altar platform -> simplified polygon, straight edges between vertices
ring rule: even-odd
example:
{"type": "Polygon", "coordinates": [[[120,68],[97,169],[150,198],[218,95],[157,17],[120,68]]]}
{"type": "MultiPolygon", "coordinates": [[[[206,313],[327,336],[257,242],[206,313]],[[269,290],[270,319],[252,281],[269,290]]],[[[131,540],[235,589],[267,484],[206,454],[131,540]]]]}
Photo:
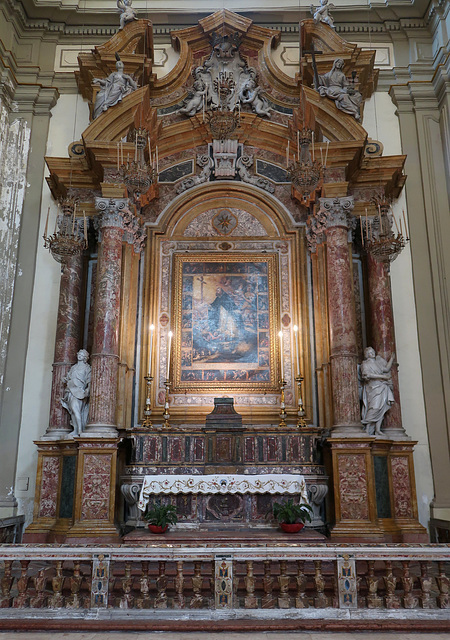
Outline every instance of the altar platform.
{"type": "Polygon", "coordinates": [[[327,542],[326,536],[312,529],[305,528],[296,534],[288,534],[276,528],[249,528],[233,529],[225,527],[213,528],[204,527],[199,529],[185,530],[170,529],[164,534],[153,534],[146,528],[135,529],[122,538],[122,544],[133,546],[138,545],[144,545],[162,547],[166,546],[175,547],[204,547],[208,548],[220,546],[237,548],[244,547],[263,547],[309,545],[327,542]]]}

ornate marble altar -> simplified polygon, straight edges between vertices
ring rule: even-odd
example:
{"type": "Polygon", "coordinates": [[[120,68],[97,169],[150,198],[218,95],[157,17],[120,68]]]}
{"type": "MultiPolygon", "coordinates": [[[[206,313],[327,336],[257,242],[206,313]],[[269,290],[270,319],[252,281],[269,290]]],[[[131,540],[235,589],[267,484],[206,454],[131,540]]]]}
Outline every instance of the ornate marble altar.
{"type": "MultiPolygon", "coordinates": [[[[412,442],[401,423],[397,362],[391,364],[393,403],[383,419],[380,437],[364,433],[357,374],[368,334],[375,350],[385,361],[396,351],[388,265],[365,253],[358,218],[364,211],[376,229],[379,201],[385,207],[402,192],[404,157],[366,156],[367,133],[358,120],[377,81],[373,52],[351,45],[320,21],[307,20],[302,23],[303,53],[301,79],[280,74],[271,53],[281,34],[226,10],[202,19],[197,26],[174,32],[181,54],[173,71],[159,79],[152,71],[153,51],[152,24],[147,20],[131,20],[107,42],[79,56],[78,87],[91,106],[92,121],[83,134],[76,166],[67,158],[47,158],[50,188],[55,199],[64,198],[69,187],[90,220],[91,233],[89,250],[62,265],[49,426],[37,444],[39,456],[34,521],[27,531],[30,540],[119,541],[119,528],[138,524],[137,498],[146,475],[201,477],[210,474],[303,475],[314,512],[313,527],[329,522],[334,540],[423,540],[426,535],[417,518],[412,442]],[[89,414],[85,432],[67,440],[70,429],[61,401],[66,377],[81,346],[93,354],[89,414]],[[320,178],[306,199],[291,181],[287,169],[300,151],[300,131],[310,132],[312,157],[322,154],[320,178]],[[115,53],[123,57],[119,81],[133,77],[132,91],[102,109],[97,104],[95,79],[115,81],[115,53]],[[211,411],[214,397],[233,396],[239,416],[211,411]],[[230,139],[214,135],[213,119],[234,125],[230,139]],[[126,504],[117,509],[116,488],[118,478],[126,504]],[[142,183],[134,184],[140,160],[147,173],[142,183]],[[143,427],[144,409],[151,412],[151,427],[143,427]],[[331,491],[325,515],[322,507],[329,483],[331,491]],[[308,57],[319,40],[324,51],[308,57]],[[347,95],[357,99],[349,114],[347,95]],[[336,81],[347,91],[335,96],[336,81]],[[300,400],[305,414],[298,424],[300,400]],[[81,317],[87,319],[81,340],[81,317]]],[[[181,523],[227,523],[231,526],[263,523],[273,495],[267,494],[176,494],[163,498],[176,503],[181,523]]]]}

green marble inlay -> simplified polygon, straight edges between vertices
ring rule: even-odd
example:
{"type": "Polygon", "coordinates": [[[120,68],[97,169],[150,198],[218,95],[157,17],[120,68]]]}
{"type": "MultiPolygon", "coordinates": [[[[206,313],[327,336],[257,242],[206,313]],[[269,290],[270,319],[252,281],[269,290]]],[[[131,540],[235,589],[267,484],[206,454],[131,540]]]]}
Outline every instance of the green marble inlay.
{"type": "Polygon", "coordinates": [[[62,474],[60,499],[59,516],[61,518],[73,518],[74,495],[75,489],[76,461],[77,457],[73,455],[63,457],[62,474]]]}
{"type": "Polygon", "coordinates": [[[389,484],[388,465],[387,456],[374,456],[373,460],[374,462],[374,470],[376,494],[377,514],[379,518],[391,518],[391,510],[389,484]]]}

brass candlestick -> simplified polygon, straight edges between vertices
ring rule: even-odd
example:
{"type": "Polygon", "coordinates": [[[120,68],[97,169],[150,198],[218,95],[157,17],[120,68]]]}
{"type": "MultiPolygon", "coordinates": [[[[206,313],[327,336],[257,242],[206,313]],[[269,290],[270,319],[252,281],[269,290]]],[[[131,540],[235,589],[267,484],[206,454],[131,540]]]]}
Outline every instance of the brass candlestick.
{"type": "Polygon", "coordinates": [[[279,426],[281,427],[285,427],[287,426],[286,422],[287,412],[286,414],[285,401],[285,395],[284,388],[287,384],[285,380],[281,378],[280,383],[281,390],[280,405],[280,421],[279,426]]]}
{"type": "Polygon", "coordinates": [[[165,400],[163,418],[164,418],[164,422],[163,426],[168,429],[170,426],[169,420],[170,416],[169,411],[169,392],[170,384],[171,384],[169,380],[164,381],[165,389],[165,400]]]}
{"type": "Polygon", "coordinates": [[[304,379],[303,377],[299,375],[295,379],[297,383],[298,387],[298,413],[297,411],[298,418],[297,423],[297,427],[303,427],[307,426],[306,422],[304,418],[305,414],[302,397],[302,391],[301,386],[304,379]]]}
{"type": "Polygon", "coordinates": [[[146,395],[146,399],[144,412],[144,418],[142,422],[142,426],[147,428],[152,427],[151,415],[152,411],[151,402],[151,386],[153,378],[149,372],[144,378],[146,381],[147,390],[146,395]]]}

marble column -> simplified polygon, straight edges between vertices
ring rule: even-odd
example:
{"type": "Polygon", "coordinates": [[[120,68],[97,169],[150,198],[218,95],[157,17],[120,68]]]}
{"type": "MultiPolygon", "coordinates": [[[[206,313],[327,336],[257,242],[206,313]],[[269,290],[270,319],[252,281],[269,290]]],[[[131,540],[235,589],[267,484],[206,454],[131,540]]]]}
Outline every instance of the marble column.
{"type": "Polygon", "coordinates": [[[320,198],[320,211],[325,218],[325,231],[327,243],[327,275],[330,339],[330,355],[334,418],[332,437],[352,437],[364,434],[360,419],[360,409],[357,370],[357,352],[356,321],[350,256],[348,244],[349,217],[354,206],[353,196],[336,198],[320,198]]]}
{"type": "Polygon", "coordinates": [[[72,431],[69,419],[69,413],[62,407],[61,400],[64,393],[64,384],[63,380],[76,360],[76,355],[79,348],[81,298],[83,255],[79,254],[70,258],[62,267],[60,286],[54,358],[53,367],[49,425],[45,435],[45,439],[57,439],[62,438],[72,431]]]}
{"type": "MultiPolygon", "coordinates": [[[[389,360],[391,354],[396,352],[389,269],[389,264],[375,260],[372,255],[368,254],[367,258],[370,307],[370,321],[372,345],[378,355],[382,356],[385,360],[389,360]]],[[[398,366],[395,360],[391,370],[395,403],[385,415],[382,427],[384,434],[388,437],[395,439],[404,439],[406,435],[402,422],[398,378],[398,366]]]]}
{"type": "Polygon", "coordinates": [[[89,417],[85,435],[110,437],[117,435],[116,420],[117,379],[118,373],[118,349],[122,254],[122,245],[125,227],[123,214],[127,209],[128,199],[96,198],[96,207],[99,212],[99,249],[94,317],[94,334],[91,361],[92,370],[89,417]]]}

